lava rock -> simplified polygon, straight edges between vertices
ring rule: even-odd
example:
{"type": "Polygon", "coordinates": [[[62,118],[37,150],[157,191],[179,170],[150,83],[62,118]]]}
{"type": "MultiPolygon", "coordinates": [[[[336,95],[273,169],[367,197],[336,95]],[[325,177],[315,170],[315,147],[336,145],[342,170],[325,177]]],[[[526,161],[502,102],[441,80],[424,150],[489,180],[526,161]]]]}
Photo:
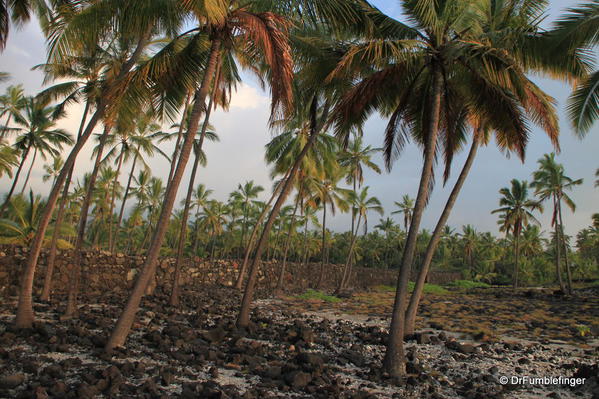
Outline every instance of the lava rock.
{"type": "Polygon", "coordinates": [[[24,374],[16,373],[18,374],[12,374],[4,377],[0,379],[0,388],[9,389],[13,389],[24,383],[26,378],[24,374]]]}
{"type": "Polygon", "coordinates": [[[300,389],[305,387],[311,382],[312,378],[310,374],[300,371],[293,371],[283,376],[288,385],[296,389],[300,389]]]}

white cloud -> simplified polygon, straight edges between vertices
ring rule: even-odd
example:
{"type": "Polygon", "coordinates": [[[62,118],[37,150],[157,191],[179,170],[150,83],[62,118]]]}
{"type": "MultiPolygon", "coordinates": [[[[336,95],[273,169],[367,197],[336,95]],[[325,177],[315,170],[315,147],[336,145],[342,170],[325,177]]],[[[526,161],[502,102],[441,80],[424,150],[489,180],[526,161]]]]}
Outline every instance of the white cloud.
{"type": "Polygon", "coordinates": [[[268,97],[263,94],[264,93],[255,88],[244,83],[242,83],[238,88],[236,92],[232,93],[232,98],[230,106],[231,109],[237,108],[240,109],[256,109],[268,103],[268,97]]]}

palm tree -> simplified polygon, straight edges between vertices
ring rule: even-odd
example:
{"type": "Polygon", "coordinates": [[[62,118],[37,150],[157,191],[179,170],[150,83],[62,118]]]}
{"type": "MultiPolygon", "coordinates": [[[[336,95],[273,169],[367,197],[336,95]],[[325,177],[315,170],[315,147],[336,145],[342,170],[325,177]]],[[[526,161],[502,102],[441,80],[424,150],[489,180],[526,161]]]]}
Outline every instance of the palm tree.
{"type": "Polygon", "coordinates": [[[14,146],[21,154],[21,160],[13,181],[12,185],[0,210],[0,215],[4,213],[6,206],[16,187],[20,174],[29,154],[33,151],[33,158],[21,191],[23,193],[28,182],[30,175],[38,154],[45,160],[47,155],[58,156],[64,144],[72,144],[71,136],[65,130],[55,128],[56,123],[56,119],[51,116],[55,107],[49,107],[34,98],[30,97],[26,101],[22,114],[13,114],[14,122],[18,127],[14,128],[9,128],[9,131],[14,132],[18,134],[14,146]]]}
{"type": "Polygon", "coordinates": [[[42,26],[47,23],[48,15],[50,11],[45,1],[39,0],[0,0],[0,51],[5,49],[11,24],[14,26],[20,26],[29,21],[33,12],[36,12],[40,19],[42,26]]]}
{"type": "Polygon", "coordinates": [[[0,143],[0,178],[5,174],[12,178],[13,174],[12,173],[13,169],[19,165],[18,154],[16,150],[9,146],[2,143],[0,143]]]}
{"type": "Polygon", "coordinates": [[[321,266],[318,280],[315,287],[319,289],[323,281],[326,257],[325,258],[326,240],[326,225],[327,207],[334,216],[337,208],[344,212],[348,211],[349,207],[347,199],[351,191],[343,188],[338,185],[339,182],[343,177],[345,170],[337,166],[336,168],[326,171],[326,175],[322,179],[318,177],[309,177],[307,184],[312,195],[308,200],[308,204],[315,208],[319,207],[322,208],[322,225],[321,266]]]}
{"type": "MultiPolygon", "coordinates": [[[[45,76],[45,81],[58,80],[64,80],[48,88],[39,93],[37,97],[43,101],[63,100],[56,107],[55,114],[61,114],[69,104],[83,101],[85,104],[78,129],[77,140],[81,138],[89,114],[102,92],[102,85],[101,74],[102,70],[107,64],[109,58],[103,49],[97,47],[88,54],[81,56],[67,56],[59,62],[36,65],[33,69],[43,69],[45,76]]],[[[55,259],[60,230],[55,228],[49,251],[45,279],[41,297],[43,301],[48,301],[50,296],[55,259]]],[[[55,221],[58,225],[62,224],[74,168],[74,163],[66,175],[61,199],[55,221]]],[[[62,167],[53,181],[53,187],[60,176],[62,167]]]]}
{"type": "MultiPolygon", "coordinates": [[[[157,123],[153,122],[154,118],[151,111],[143,114],[134,121],[130,121],[134,126],[133,128],[129,125],[119,129],[117,124],[117,134],[109,136],[107,140],[109,144],[116,142],[106,155],[105,160],[114,158],[117,163],[117,173],[114,179],[118,179],[122,165],[132,158],[131,169],[129,173],[126,187],[118,217],[114,234],[112,231],[112,218],[109,228],[109,249],[113,252],[116,241],[111,238],[118,237],[120,226],[124,213],[126,201],[130,190],[133,177],[138,161],[148,170],[148,166],[143,157],[144,153],[150,157],[157,153],[168,159],[168,156],[153,142],[160,137],[160,127],[157,123]]],[[[110,215],[114,207],[115,197],[116,196],[112,195],[110,215]]]]}
{"type": "Polygon", "coordinates": [[[237,190],[231,193],[231,199],[238,201],[243,204],[242,208],[243,212],[243,218],[241,226],[242,228],[240,239],[239,247],[240,249],[245,248],[245,238],[249,208],[250,202],[260,194],[264,189],[261,185],[256,185],[253,181],[248,181],[243,184],[239,184],[237,190]]]}
{"type": "Polygon", "coordinates": [[[192,253],[195,255],[197,253],[199,242],[199,235],[200,231],[199,224],[199,218],[200,212],[205,206],[206,208],[210,196],[214,191],[206,188],[204,184],[199,184],[194,191],[192,197],[191,208],[195,208],[195,231],[193,243],[193,249],[192,253]]]}
{"type": "Polygon", "coordinates": [[[393,231],[394,231],[396,227],[395,222],[390,218],[388,217],[384,219],[379,219],[379,224],[375,225],[374,228],[379,230],[385,234],[386,242],[387,247],[385,253],[385,268],[388,268],[389,262],[389,255],[391,251],[391,235],[393,231]]]}
{"type": "MultiPolygon", "coordinates": [[[[363,147],[362,137],[358,132],[354,136],[354,140],[350,142],[339,157],[339,164],[347,170],[348,174],[346,178],[346,182],[352,185],[353,191],[357,195],[357,188],[362,186],[364,177],[363,176],[364,166],[379,174],[381,173],[380,167],[371,161],[371,157],[376,153],[381,151],[381,149],[369,146],[363,147]]],[[[351,230],[353,236],[354,229],[356,209],[352,209],[352,213],[351,230]]],[[[352,256],[349,256],[350,262],[348,268],[351,268],[352,256]]],[[[344,283],[344,277],[341,282],[344,283]]]]}
{"type": "Polygon", "coordinates": [[[15,321],[16,328],[31,328],[34,317],[32,303],[33,282],[44,236],[52,217],[62,187],[81,149],[92,134],[97,124],[124,93],[129,84],[133,81],[131,72],[158,27],[163,31],[173,32],[177,29],[172,23],[179,24],[180,19],[173,18],[173,14],[181,11],[180,7],[164,7],[164,2],[134,0],[115,4],[107,13],[103,3],[87,3],[79,7],[70,7],[58,8],[53,16],[54,20],[49,29],[50,45],[49,63],[60,63],[67,57],[81,52],[86,53],[89,49],[99,43],[105,43],[110,34],[117,36],[121,34],[127,37],[133,48],[120,65],[111,65],[93,114],[65,161],[65,165],[50,192],[25,264],[15,321]],[[128,22],[132,18],[141,18],[135,23],[122,23],[125,15],[128,22]]]}
{"type": "Polygon", "coordinates": [[[404,230],[408,232],[408,227],[411,223],[414,210],[414,199],[410,198],[406,193],[402,198],[402,202],[393,201],[398,210],[391,212],[391,214],[403,214],[404,218],[404,230]]]}
{"type": "Polygon", "coordinates": [[[6,116],[6,122],[0,134],[0,142],[4,139],[12,120],[15,116],[19,115],[26,105],[26,99],[22,85],[18,85],[16,86],[9,86],[6,90],[6,94],[0,96],[0,118],[6,116]]]}
{"type": "Polygon", "coordinates": [[[535,194],[539,196],[540,201],[552,200],[553,204],[553,211],[551,223],[555,233],[556,273],[560,285],[560,289],[565,293],[560,264],[561,250],[564,246],[564,256],[567,274],[567,283],[568,293],[572,295],[572,288],[571,273],[569,265],[567,252],[565,249],[565,242],[563,238],[562,200],[573,213],[577,207],[574,202],[566,192],[583,183],[583,179],[573,179],[565,175],[564,166],[556,162],[555,157],[555,153],[551,153],[538,160],[539,169],[533,173],[533,180],[531,187],[535,188],[535,194]]]}
{"type": "MultiPolygon", "coordinates": [[[[353,128],[362,124],[370,112],[379,110],[390,117],[385,139],[385,154],[387,166],[399,155],[406,142],[408,133],[414,136],[424,149],[424,163],[412,221],[403,253],[392,321],[391,335],[385,360],[385,368],[393,375],[404,375],[403,358],[403,336],[405,329],[404,310],[410,269],[413,262],[421,217],[432,186],[433,167],[438,138],[444,140],[446,150],[446,166],[450,164],[452,152],[460,138],[453,123],[464,118],[459,107],[453,107],[465,96],[472,99],[468,105],[478,108],[481,115],[492,115],[498,110],[500,115],[513,115],[502,124],[512,123],[512,131],[525,132],[525,125],[517,115],[513,92],[520,91],[527,70],[534,69],[554,73],[561,72],[556,63],[548,66],[539,60],[541,49],[536,40],[538,36],[529,21],[543,10],[537,3],[522,3],[510,2],[505,6],[489,3],[404,1],[403,8],[408,20],[414,22],[414,27],[392,21],[386,26],[396,28],[390,36],[355,44],[337,69],[340,74],[367,60],[376,69],[354,85],[334,112],[339,135],[343,137],[353,128]],[[498,11],[504,16],[514,12],[527,25],[515,43],[510,41],[499,44],[489,38],[498,34],[485,36],[489,27],[495,27],[485,19],[498,11]],[[512,53],[509,59],[498,55],[512,53]],[[488,96],[492,101],[483,100],[488,96]]],[[[540,113],[536,85],[526,90],[527,103],[537,119],[540,113]]],[[[527,134],[521,134],[518,151],[522,157],[527,134]]],[[[563,65],[579,67],[577,60],[566,60],[563,65]]],[[[506,28],[499,37],[514,33],[514,29],[506,28]]]]}
{"type": "Polygon", "coordinates": [[[52,163],[44,165],[44,169],[45,173],[42,177],[43,182],[46,182],[52,178],[53,185],[64,164],[64,160],[59,155],[54,157],[53,158],[52,163]]]}
{"type": "Polygon", "coordinates": [[[543,207],[541,202],[529,198],[528,182],[514,179],[511,182],[511,188],[505,187],[498,191],[502,196],[499,202],[500,207],[491,213],[500,213],[500,230],[513,235],[514,239],[514,254],[515,260],[513,282],[513,287],[517,289],[518,285],[519,258],[520,254],[519,238],[523,229],[531,223],[539,224],[538,220],[533,216],[532,212],[536,210],[543,211],[543,207]]]}
{"type": "Polygon", "coordinates": [[[462,248],[463,246],[464,261],[468,260],[467,261],[469,266],[469,279],[473,280],[475,275],[474,264],[474,257],[478,244],[479,239],[478,237],[478,233],[472,225],[465,225],[462,229],[461,237],[462,248]]]}
{"type": "Polygon", "coordinates": [[[351,260],[354,255],[354,249],[359,230],[362,220],[364,221],[365,234],[366,234],[367,218],[367,214],[370,210],[379,213],[382,217],[383,213],[383,209],[377,197],[368,197],[368,187],[365,187],[357,194],[353,191],[349,193],[349,201],[352,206],[352,209],[358,216],[357,222],[354,230],[351,231],[351,240],[347,258],[342,277],[339,282],[337,290],[339,292],[346,288],[349,283],[351,272],[351,260]]]}
{"type": "MultiPolygon", "coordinates": [[[[158,256],[166,231],[178,188],[191,152],[202,112],[220,59],[227,59],[235,53],[239,54],[238,60],[255,63],[257,56],[263,56],[270,83],[272,98],[272,113],[288,110],[292,102],[291,83],[293,77],[292,60],[287,38],[288,20],[261,7],[262,3],[258,1],[243,2],[242,4],[235,0],[220,1],[215,7],[204,8],[198,3],[186,3],[201,30],[211,32],[209,39],[210,50],[207,55],[201,83],[194,95],[194,103],[191,111],[189,125],[179,157],[177,168],[167,189],[162,210],[146,260],[127,303],[106,346],[107,350],[123,344],[130,329],[143,294],[150,280],[154,275],[158,256]]],[[[194,30],[183,36],[191,36],[200,34],[194,30]]]]}
{"type": "MultiPolygon", "coordinates": [[[[588,59],[587,65],[591,65],[595,62],[593,58],[594,50],[599,42],[599,21],[599,2],[592,0],[571,8],[553,24],[553,28],[548,32],[545,44],[549,47],[553,54],[586,55],[588,59]]],[[[599,115],[599,69],[575,82],[577,85],[568,100],[567,111],[576,133],[582,138],[586,135],[599,115]]]]}
{"type": "MultiPolygon", "coordinates": [[[[180,266],[184,247],[187,240],[187,235],[188,219],[191,206],[191,201],[194,190],[193,189],[198,168],[200,164],[205,167],[207,164],[207,159],[205,154],[202,149],[204,140],[207,138],[212,141],[218,141],[218,137],[216,133],[207,131],[210,116],[213,104],[213,99],[215,95],[215,90],[213,90],[205,115],[204,120],[199,139],[194,144],[195,157],[189,182],[187,194],[184,203],[184,208],[181,217],[181,224],[178,238],[178,242],[175,265],[175,271],[170,299],[171,306],[178,306],[179,302],[179,290],[180,266]]],[[[217,72],[216,82],[219,82],[219,72],[217,72]]]]}
{"type": "Polygon", "coordinates": [[[207,205],[200,214],[201,223],[203,227],[210,231],[210,239],[211,245],[210,254],[210,263],[214,261],[215,248],[216,244],[216,236],[223,233],[223,227],[226,222],[226,217],[225,217],[227,209],[225,204],[216,200],[209,200],[207,205]]]}

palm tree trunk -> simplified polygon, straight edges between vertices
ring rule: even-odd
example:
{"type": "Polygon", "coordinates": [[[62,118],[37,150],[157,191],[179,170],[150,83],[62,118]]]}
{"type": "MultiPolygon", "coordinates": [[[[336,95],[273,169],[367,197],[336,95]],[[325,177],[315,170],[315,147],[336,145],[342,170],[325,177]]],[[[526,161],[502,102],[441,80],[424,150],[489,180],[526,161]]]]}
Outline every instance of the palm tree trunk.
{"type": "Polygon", "coordinates": [[[112,128],[112,121],[105,121],[105,126],[99,142],[98,149],[92,172],[90,176],[81,208],[80,212],[77,236],[73,252],[73,258],[69,273],[70,277],[67,304],[64,317],[68,318],[77,316],[77,297],[79,292],[79,288],[81,275],[81,264],[82,251],[85,235],[89,210],[93,197],[93,193],[102,158],[104,146],[112,128]]]}
{"type": "Polygon", "coordinates": [[[38,151],[38,150],[39,149],[35,148],[32,161],[28,170],[21,192],[21,194],[23,194],[30,178],[31,172],[35,163],[38,151]]]}
{"type": "Polygon", "coordinates": [[[296,200],[295,205],[290,224],[287,234],[281,268],[280,268],[276,286],[275,293],[280,294],[282,291],[283,284],[286,268],[287,258],[292,236],[293,228],[294,230],[295,220],[297,212],[301,198],[301,193],[298,193],[298,196],[296,200]]]}
{"type": "MultiPolygon", "coordinates": [[[[259,216],[257,221],[254,227],[246,248],[243,262],[238,274],[235,286],[236,290],[241,290],[243,282],[246,272],[250,256],[253,249],[253,245],[264,219],[267,214],[271,204],[280,192],[284,184],[279,184],[275,189],[268,202],[259,216]]],[[[288,171],[284,180],[289,177],[290,171],[288,171]]]]}
{"type": "Polygon", "coordinates": [[[342,291],[346,286],[347,282],[349,278],[350,271],[352,258],[356,240],[357,240],[357,233],[361,223],[361,219],[362,215],[360,214],[354,231],[352,225],[352,236],[349,249],[348,255],[341,279],[340,280],[338,287],[336,291],[338,293],[342,291]]]}
{"type": "Polygon", "coordinates": [[[403,341],[405,329],[405,314],[407,298],[407,291],[414,254],[416,247],[416,242],[422,216],[429,193],[431,178],[433,174],[434,158],[436,149],[440,110],[442,77],[439,69],[433,66],[433,76],[432,93],[430,104],[430,119],[425,133],[426,141],[424,159],[424,163],[409,231],[404,248],[399,274],[386,353],[383,362],[384,369],[393,377],[403,377],[406,373],[403,341]]]}
{"type": "MultiPolygon", "coordinates": [[[[177,252],[175,264],[175,272],[172,284],[172,287],[170,299],[170,305],[175,306],[179,306],[179,283],[181,271],[181,261],[186,241],[187,233],[187,225],[189,216],[191,200],[194,189],[195,180],[201,156],[202,147],[207,129],[213,104],[214,95],[216,90],[213,90],[205,115],[200,137],[197,151],[195,157],[185,202],[178,241],[177,252]]],[[[218,82],[219,78],[219,72],[217,69],[215,82],[218,82]]]]}
{"type": "Polygon", "coordinates": [[[568,295],[572,295],[573,291],[572,286],[572,278],[570,266],[568,256],[568,250],[566,245],[566,241],[563,232],[563,223],[561,205],[561,200],[558,200],[558,207],[559,227],[561,239],[561,242],[563,246],[564,254],[564,262],[566,267],[567,279],[567,285],[568,295]]]}
{"type": "Polygon", "coordinates": [[[513,287],[514,289],[518,288],[518,284],[519,264],[519,257],[520,253],[519,242],[519,231],[518,234],[515,234],[515,263],[514,278],[513,287]]]}
{"type": "Polygon", "coordinates": [[[178,164],[170,185],[168,185],[160,215],[146,259],[127,303],[106,345],[106,350],[110,351],[117,346],[123,345],[130,330],[143,295],[150,281],[154,277],[158,256],[163,243],[168,224],[181,180],[192,150],[194,141],[199,125],[200,118],[205,108],[205,102],[216,71],[221,45],[220,39],[213,38],[207,64],[200,88],[196,93],[188,128],[181,151],[178,164]]]}
{"type": "Polygon", "coordinates": [[[37,230],[32,242],[21,282],[21,286],[15,321],[15,327],[20,328],[31,328],[34,318],[32,303],[32,295],[34,276],[44,237],[49,224],[61,190],[69,171],[73,166],[79,152],[92,134],[97,123],[104,116],[108,102],[112,100],[123,80],[140,57],[151,36],[152,28],[151,26],[138,42],[135,50],[128,61],[124,63],[116,77],[106,87],[97,104],[96,109],[79,141],[75,144],[66,160],[59,176],[48,197],[46,204],[40,218],[37,230]]]}
{"type": "Polygon", "coordinates": [[[326,236],[326,200],[323,203],[323,221],[322,226],[321,253],[322,251],[321,258],[321,265],[318,279],[316,285],[316,289],[320,288],[323,280],[325,267],[326,236]]]}
{"type": "MultiPolygon", "coordinates": [[[[52,280],[55,263],[57,249],[57,245],[60,234],[60,227],[62,224],[64,218],[70,185],[75,167],[71,167],[65,182],[55,222],[55,228],[52,236],[47,263],[46,271],[42,293],[40,299],[44,301],[49,301],[52,287],[52,280]]],[[[89,110],[91,104],[87,100],[85,106],[80,124],[77,137],[78,142],[81,138],[89,110]]],[[[57,183],[55,178],[54,185],[57,183]]]]}
{"type": "Polygon", "coordinates": [[[561,241],[559,224],[557,200],[554,195],[553,199],[554,205],[554,221],[553,219],[555,234],[555,255],[556,269],[556,273],[561,291],[565,293],[566,291],[562,276],[561,263],[561,247],[560,243],[561,241]]]}
{"type": "MultiPolygon", "coordinates": [[[[118,219],[114,235],[116,239],[119,234],[122,221],[124,214],[125,207],[126,201],[128,197],[132,181],[139,153],[139,146],[134,157],[131,169],[129,175],[127,184],[120,210],[118,219]]],[[[113,245],[110,249],[111,252],[114,252],[116,244],[116,240],[114,240],[113,245]]]]}
{"type": "Polygon", "coordinates": [[[177,138],[171,161],[169,175],[167,179],[167,187],[170,183],[177,164],[177,158],[180,144],[182,137],[183,130],[185,126],[185,122],[189,105],[190,98],[190,94],[188,92],[185,102],[179,127],[178,129],[177,138]]]}
{"type": "Polygon", "coordinates": [[[112,252],[113,244],[113,214],[115,205],[116,197],[116,190],[120,173],[122,167],[124,155],[123,147],[121,151],[117,168],[115,177],[113,181],[111,196],[111,200],[108,214],[109,220],[109,242],[108,249],[112,252]]]}
{"type": "Polygon", "coordinates": [[[458,178],[450,194],[427,247],[421,268],[416,281],[410,300],[406,314],[406,327],[405,334],[408,335],[414,332],[416,316],[419,304],[422,297],[425,284],[432,261],[434,255],[442,236],[445,226],[462,188],[471,169],[473,162],[476,157],[479,144],[479,136],[480,132],[476,131],[474,135],[472,144],[469,153],[458,178]]]}
{"type": "MultiPolygon", "coordinates": [[[[325,105],[319,126],[312,126],[312,133],[308,141],[298,156],[289,172],[289,176],[285,181],[281,190],[281,193],[276,201],[263,229],[259,240],[257,244],[255,254],[249,269],[249,275],[236,324],[239,328],[244,328],[248,327],[250,320],[250,308],[254,293],[256,281],[263,252],[267,243],[271,228],[292,187],[297,172],[301,163],[310,149],[313,145],[318,135],[322,129],[323,122],[327,120],[329,107],[328,103],[325,105]]],[[[317,105],[316,97],[314,98],[312,104],[312,113],[316,113],[317,105]]]]}
{"type": "Polygon", "coordinates": [[[198,220],[199,216],[200,209],[198,205],[195,215],[195,219],[194,234],[195,234],[194,241],[193,252],[194,256],[197,255],[199,243],[199,237],[200,229],[198,220]]]}
{"type": "Polygon", "coordinates": [[[30,150],[30,146],[28,146],[24,152],[22,156],[21,161],[17,170],[14,177],[13,182],[9,191],[0,209],[0,217],[3,216],[13,194],[17,184],[19,177],[28,155],[30,150]]]}

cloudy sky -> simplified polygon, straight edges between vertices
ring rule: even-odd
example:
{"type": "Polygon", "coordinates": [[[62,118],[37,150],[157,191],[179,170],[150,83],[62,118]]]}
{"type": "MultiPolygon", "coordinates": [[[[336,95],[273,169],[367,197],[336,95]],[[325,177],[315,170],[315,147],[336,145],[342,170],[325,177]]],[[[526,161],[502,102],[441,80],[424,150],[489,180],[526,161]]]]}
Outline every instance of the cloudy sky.
{"type": "MultiPolygon", "coordinates": [[[[268,96],[249,76],[234,96],[230,111],[226,113],[219,111],[214,114],[212,122],[221,139],[220,143],[207,143],[206,150],[209,160],[209,166],[199,172],[198,180],[214,190],[214,199],[225,200],[241,181],[252,180],[268,189],[262,199],[266,200],[271,186],[268,168],[263,159],[265,145],[272,136],[268,129],[269,103],[268,96]]],[[[509,185],[511,178],[528,179],[536,168],[536,160],[552,150],[551,144],[543,132],[534,128],[524,164],[515,157],[508,159],[495,148],[493,143],[481,149],[448,224],[459,230],[463,224],[470,224],[480,231],[497,232],[497,217],[489,213],[498,206],[498,189],[509,185]]],[[[557,100],[560,118],[562,153],[558,155],[558,161],[564,164],[568,175],[574,178],[584,178],[584,183],[571,194],[578,207],[575,213],[565,210],[565,227],[569,235],[589,225],[592,213],[599,211],[599,189],[593,188],[594,172],[599,166],[599,125],[595,125],[587,137],[582,141],[574,136],[565,116],[565,104],[572,87],[541,77],[533,77],[537,84],[557,100]]],[[[31,71],[31,67],[45,61],[45,43],[37,23],[31,23],[18,30],[12,30],[7,47],[0,57],[0,70],[11,73],[12,80],[0,86],[2,92],[10,84],[22,83],[28,95],[33,95],[42,88],[43,76],[39,72],[31,71]]],[[[371,194],[380,198],[387,216],[394,210],[393,201],[399,201],[403,194],[416,195],[422,159],[420,151],[411,144],[404,150],[404,154],[395,164],[391,172],[380,175],[367,171],[365,178],[371,194]]],[[[433,228],[454,181],[450,180],[445,189],[438,183],[423,219],[423,228],[433,228]]],[[[365,141],[375,147],[382,146],[385,121],[376,115],[367,122],[365,129],[365,141]]],[[[69,109],[67,118],[60,121],[59,125],[75,135],[83,107],[74,106],[69,109]]],[[[44,161],[38,160],[32,174],[31,185],[35,192],[47,194],[49,187],[42,180],[44,161]]],[[[91,146],[89,142],[80,155],[76,165],[76,176],[79,177],[91,170],[91,146]]],[[[546,26],[557,17],[564,8],[575,5],[575,1],[553,0],[545,22],[546,26]]],[[[390,15],[401,18],[399,2],[387,0],[377,0],[373,2],[390,15]]],[[[166,178],[168,174],[167,160],[157,158],[149,161],[155,175],[166,178]]],[[[330,223],[331,228],[339,231],[348,229],[349,215],[336,215],[330,223]]],[[[465,153],[455,158],[453,175],[457,176],[465,158],[465,153]]],[[[0,192],[7,192],[11,181],[6,177],[0,179],[0,192]]],[[[539,217],[545,231],[549,229],[549,211],[539,217]]],[[[372,227],[378,220],[379,215],[370,215],[372,227]]],[[[179,196],[183,197],[186,183],[181,186],[179,196]]],[[[172,146],[163,148],[169,154],[172,150],[172,146]]],[[[382,166],[382,158],[376,157],[376,161],[382,166]]],[[[183,180],[188,181],[188,172],[183,180]]],[[[121,181],[125,184],[125,176],[121,181]]]]}

